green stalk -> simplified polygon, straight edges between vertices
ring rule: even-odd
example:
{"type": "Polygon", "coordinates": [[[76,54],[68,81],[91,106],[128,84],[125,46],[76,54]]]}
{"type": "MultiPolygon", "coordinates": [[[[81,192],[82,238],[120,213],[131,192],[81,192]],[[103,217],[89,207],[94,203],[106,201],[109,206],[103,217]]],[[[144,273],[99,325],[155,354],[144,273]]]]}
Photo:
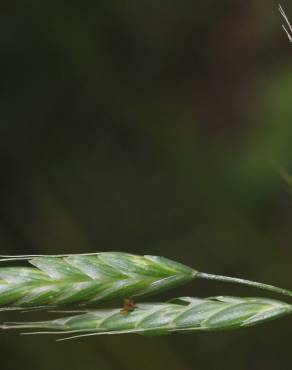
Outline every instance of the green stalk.
{"type": "Polygon", "coordinates": [[[291,291],[271,285],[253,281],[240,278],[231,277],[219,275],[200,272],[197,272],[196,277],[197,278],[212,280],[223,282],[245,285],[246,286],[250,286],[261,289],[273,292],[279,294],[287,296],[292,297],[292,291],[291,291]]]}

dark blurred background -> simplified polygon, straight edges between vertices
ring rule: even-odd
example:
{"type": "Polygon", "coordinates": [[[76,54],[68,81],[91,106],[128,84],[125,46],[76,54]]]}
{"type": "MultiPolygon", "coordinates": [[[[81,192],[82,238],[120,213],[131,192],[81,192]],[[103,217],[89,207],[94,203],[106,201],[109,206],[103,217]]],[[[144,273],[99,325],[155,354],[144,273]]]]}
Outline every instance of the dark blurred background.
{"type": "MultiPolygon", "coordinates": [[[[292,48],[282,30],[276,1],[267,0],[141,1],[27,1],[1,4],[0,40],[1,48],[0,173],[0,254],[77,253],[115,250],[169,257],[204,271],[244,277],[291,288],[292,193],[286,177],[292,170],[292,48]]],[[[152,369],[185,370],[260,370],[291,369],[291,319],[287,318],[248,330],[219,334],[180,335],[156,338],[121,336],[90,338],[73,342],[55,343],[52,337],[20,337],[15,333],[0,333],[1,369],[6,370],[148,370],[152,369]]],[[[157,299],[183,295],[204,296],[220,294],[266,296],[262,292],[209,282],[195,282],[157,299]]],[[[283,1],[283,5],[292,20],[292,2],[283,1]]]]}

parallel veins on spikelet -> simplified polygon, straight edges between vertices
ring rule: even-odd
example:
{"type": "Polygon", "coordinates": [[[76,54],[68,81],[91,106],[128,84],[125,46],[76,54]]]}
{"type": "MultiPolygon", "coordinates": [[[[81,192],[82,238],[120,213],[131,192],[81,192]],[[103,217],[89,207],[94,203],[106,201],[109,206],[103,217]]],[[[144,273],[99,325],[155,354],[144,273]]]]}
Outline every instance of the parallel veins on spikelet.
{"type": "Polygon", "coordinates": [[[292,310],[292,306],[285,303],[268,299],[227,297],[219,297],[202,299],[186,297],[177,299],[170,303],[137,304],[135,310],[126,315],[119,309],[96,310],[74,316],[49,321],[21,323],[13,323],[3,326],[4,329],[38,329],[43,330],[47,333],[61,333],[73,336],[134,333],[146,335],[162,335],[177,332],[189,333],[199,331],[215,331],[236,329],[247,327],[290,314],[292,310]]]}
{"type": "Polygon", "coordinates": [[[150,295],[175,287],[189,281],[195,277],[197,271],[181,264],[162,257],[150,256],[139,256],[118,252],[106,252],[93,255],[73,255],[62,257],[45,257],[28,258],[29,263],[35,267],[0,267],[0,306],[5,307],[54,307],[75,305],[91,305],[117,299],[150,295]]]}

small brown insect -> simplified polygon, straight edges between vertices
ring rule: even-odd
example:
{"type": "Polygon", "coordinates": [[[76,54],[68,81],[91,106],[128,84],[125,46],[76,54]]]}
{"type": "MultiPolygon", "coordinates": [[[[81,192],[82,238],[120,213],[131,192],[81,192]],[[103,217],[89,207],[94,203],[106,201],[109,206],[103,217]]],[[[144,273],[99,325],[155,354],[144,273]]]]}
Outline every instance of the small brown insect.
{"type": "Polygon", "coordinates": [[[123,307],[121,311],[121,313],[128,314],[133,311],[134,311],[135,307],[135,303],[134,300],[130,299],[124,299],[124,303],[123,307]]]}

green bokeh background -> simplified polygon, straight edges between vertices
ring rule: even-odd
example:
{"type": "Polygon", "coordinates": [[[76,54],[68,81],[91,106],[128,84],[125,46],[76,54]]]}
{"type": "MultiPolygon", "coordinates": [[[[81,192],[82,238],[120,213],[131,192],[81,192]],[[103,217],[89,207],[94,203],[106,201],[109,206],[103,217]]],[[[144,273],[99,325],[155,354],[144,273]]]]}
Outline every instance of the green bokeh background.
{"type": "MultiPolygon", "coordinates": [[[[276,2],[269,0],[140,1],[29,1],[3,3],[0,22],[1,86],[0,132],[0,250],[1,254],[78,253],[115,250],[143,254],[163,255],[207,272],[235,275],[291,288],[292,228],[292,190],[282,176],[292,171],[292,48],[282,30],[276,2]]],[[[162,369],[175,370],[285,370],[291,369],[291,318],[285,318],[256,328],[228,333],[181,335],[153,338],[134,336],[106,336],[56,344],[53,337],[21,337],[14,333],[0,333],[1,370],[153,370],[162,369]]],[[[203,296],[220,294],[267,296],[252,289],[199,281],[156,299],[184,295],[203,296]]],[[[283,5],[292,19],[292,2],[283,1],[283,5]]],[[[13,319],[27,320],[31,315],[17,313],[13,319]]],[[[8,316],[1,312],[1,322],[8,316]]]]}

